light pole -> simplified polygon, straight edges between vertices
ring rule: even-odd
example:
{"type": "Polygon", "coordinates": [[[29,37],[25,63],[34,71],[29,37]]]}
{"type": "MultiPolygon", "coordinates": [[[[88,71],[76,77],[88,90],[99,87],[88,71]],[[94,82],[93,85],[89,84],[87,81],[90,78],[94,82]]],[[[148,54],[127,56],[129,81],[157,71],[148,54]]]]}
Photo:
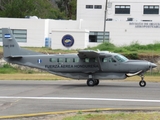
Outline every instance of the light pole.
{"type": "Polygon", "coordinates": [[[105,36],[106,26],[106,22],[107,10],[108,0],[106,0],[105,10],[104,17],[104,25],[103,38],[103,44],[105,40],[105,36]]]}

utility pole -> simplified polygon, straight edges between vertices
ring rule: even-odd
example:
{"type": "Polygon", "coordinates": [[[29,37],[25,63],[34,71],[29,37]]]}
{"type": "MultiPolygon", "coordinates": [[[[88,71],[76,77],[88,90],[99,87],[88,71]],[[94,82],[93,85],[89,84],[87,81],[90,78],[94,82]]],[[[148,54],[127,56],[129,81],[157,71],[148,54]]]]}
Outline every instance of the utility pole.
{"type": "Polygon", "coordinates": [[[105,40],[105,36],[106,26],[106,22],[107,10],[108,0],[106,0],[105,10],[104,17],[104,25],[103,38],[103,44],[105,40]]]}

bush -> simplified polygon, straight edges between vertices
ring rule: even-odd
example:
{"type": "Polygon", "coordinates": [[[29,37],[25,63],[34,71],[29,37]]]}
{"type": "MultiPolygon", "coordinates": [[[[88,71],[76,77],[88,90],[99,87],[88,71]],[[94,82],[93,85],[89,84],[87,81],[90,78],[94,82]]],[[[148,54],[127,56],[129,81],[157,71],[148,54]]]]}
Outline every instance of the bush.
{"type": "Polygon", "coordinates": [[[138,54],[136,53],[129,53],[124,55],[126,56],[126,57],[130,59],[139,59],[138,54]]]}

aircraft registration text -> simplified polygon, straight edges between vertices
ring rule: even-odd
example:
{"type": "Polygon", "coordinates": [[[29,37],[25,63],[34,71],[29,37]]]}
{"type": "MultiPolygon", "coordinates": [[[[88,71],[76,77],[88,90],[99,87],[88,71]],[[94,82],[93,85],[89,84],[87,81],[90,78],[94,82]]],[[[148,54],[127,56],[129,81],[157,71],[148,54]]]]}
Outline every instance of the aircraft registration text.
{"type": "Polygon", "coordinates": [[[97,65],[45,65],[45,68],[97,68],[99,66],[97,65]]]}

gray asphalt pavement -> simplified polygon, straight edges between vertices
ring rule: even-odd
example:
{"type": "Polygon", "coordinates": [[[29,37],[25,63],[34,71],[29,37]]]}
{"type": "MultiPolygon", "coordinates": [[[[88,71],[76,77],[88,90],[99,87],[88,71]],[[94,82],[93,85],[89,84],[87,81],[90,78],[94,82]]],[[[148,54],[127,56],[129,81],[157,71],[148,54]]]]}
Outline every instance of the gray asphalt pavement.
{"type": "Polygon", "coordinates": [[[100,81],[100,86],[89,87],[86,85],[86,81],[69,80],[47,81],[35,81],[5,80],[0,80],[0,116],[4,116],[24,114],[39,113],[59,111],[74,110],[91,109],[96,108],[94,109],[105,108],[145,108],[160,109],[160,83],[147,82],[147,86],[143,88],[138,86],[138,82],[116,81],[100,81]]]}

